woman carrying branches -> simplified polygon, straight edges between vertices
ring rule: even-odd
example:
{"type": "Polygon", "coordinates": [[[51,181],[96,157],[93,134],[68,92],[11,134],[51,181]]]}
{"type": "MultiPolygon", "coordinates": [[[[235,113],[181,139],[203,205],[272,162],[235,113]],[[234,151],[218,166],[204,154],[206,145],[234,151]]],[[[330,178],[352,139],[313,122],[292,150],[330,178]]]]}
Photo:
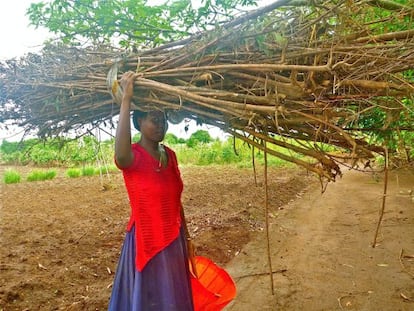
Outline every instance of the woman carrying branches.
{"type": "Polygon", "coordinates": [[[130,110],[133,94],[135,75],[132,71],[122,75],[120,82],[123,94],[115,142],[115,163],[122,170],[131,208],[131,214],[124,243],[117,268],[108,310],[113,311],[147,311],[151,310],[162,311],[185,311],[194,309],[190,279],[189,260],[195,255],[188,231],[181,202],[181,195],[183,187],[175,153],[167,147],[161,144],[167,129],[167,123],[164,111],[154,110],[146,112],[135,110],[133,114],[133,125],[142,133],[138,143],[131,144],[130,110]]]}

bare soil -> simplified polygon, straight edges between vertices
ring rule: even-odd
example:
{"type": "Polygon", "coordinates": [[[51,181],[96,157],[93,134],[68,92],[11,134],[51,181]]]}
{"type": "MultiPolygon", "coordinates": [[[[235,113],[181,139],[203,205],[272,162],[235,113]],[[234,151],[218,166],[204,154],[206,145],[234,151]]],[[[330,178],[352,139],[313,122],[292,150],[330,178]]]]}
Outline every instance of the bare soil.
{"type": "MultiPolygon", "coordinates": [[[[321,194],[319,182],[300,169],[270,169],[268,182],[269,192],[270,245],[273,273],[273,295],[271,289],[265,228],[264,180],[261,169],[256,181],[252,170],[222,166],[204,167],[181,167],[185,187],[183,201],[190,229],[193,234],[198,254],[208,257],[228,270],[236,282],[239,295],[225,310],[414,310],[414,202],[410,192],[414,186],[414,173],[411,168],[390,173],[385,212],[375,249],[371,245],[377,225],[383,190],[382,174],[375,178],[369,173],[346,172],[343,178],[329,185],[325,193],[321,194]]],[[[121,173],[92,177],[66,178],[61,171],[58,177],[51,181],[21,183],[1,186],[0,235],[0,310],[106,310],[112,283],[129,215],[129,205],[121,173]]],[[[25,174],[31,168],[16,168],[25,174]]]]}

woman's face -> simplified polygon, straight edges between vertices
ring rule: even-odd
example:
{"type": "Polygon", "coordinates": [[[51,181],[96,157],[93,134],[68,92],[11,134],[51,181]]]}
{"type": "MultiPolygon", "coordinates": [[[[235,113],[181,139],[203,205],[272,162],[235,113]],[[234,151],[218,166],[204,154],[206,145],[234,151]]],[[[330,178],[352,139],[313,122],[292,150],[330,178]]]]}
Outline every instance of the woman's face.
{"type": "Polygon", "coordinates": [[[164,138],[168,126],[164,112],[160,111],[149,111],[146,117],[138,119],[141,135],[150,140],[156,142],[161,142],[164,138]]]}

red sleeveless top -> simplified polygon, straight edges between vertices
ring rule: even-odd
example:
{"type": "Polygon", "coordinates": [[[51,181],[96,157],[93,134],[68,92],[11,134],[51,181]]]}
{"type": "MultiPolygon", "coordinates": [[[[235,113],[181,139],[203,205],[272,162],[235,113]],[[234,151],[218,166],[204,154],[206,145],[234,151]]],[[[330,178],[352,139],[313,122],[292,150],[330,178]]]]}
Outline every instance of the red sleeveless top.
{"type": "Polygon", "coordinates": [[[180,174],[175,153],[170,148],[164,147],[168,157],[168,162],[167,167],[159,167],[159,161],[155,159],[139,144],[133,144],[132,149],[134,156],[134,160],[131,166],[127,168],[121,168],[128,194],[131,208],[131,213],[129,222],[127,228],[129,232],[134,224],[135,226],[136,254],[136,266],[139,271],[142,271],[148,261],[167,246],[178,237],[181,224],[181,217],[180,213],[181,203],[181,196],[183,189],[183,183],[180,174]]]}

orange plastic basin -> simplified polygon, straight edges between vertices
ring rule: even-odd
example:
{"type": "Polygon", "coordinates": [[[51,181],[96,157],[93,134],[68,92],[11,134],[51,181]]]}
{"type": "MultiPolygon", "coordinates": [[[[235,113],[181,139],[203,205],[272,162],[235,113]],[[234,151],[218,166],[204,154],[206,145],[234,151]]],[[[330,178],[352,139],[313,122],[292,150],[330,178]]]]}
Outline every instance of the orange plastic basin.
{"type": "Polygon", "coordinates": [[[227,272],[209,259],[201,256],[196,256],[195,259],[198,278],[194,276],[191,277],[191,281],[195,311],[217,311],[221,310],[229,303],[233,300],[236,295],[236,290],[235,283],[227,272]]]}

